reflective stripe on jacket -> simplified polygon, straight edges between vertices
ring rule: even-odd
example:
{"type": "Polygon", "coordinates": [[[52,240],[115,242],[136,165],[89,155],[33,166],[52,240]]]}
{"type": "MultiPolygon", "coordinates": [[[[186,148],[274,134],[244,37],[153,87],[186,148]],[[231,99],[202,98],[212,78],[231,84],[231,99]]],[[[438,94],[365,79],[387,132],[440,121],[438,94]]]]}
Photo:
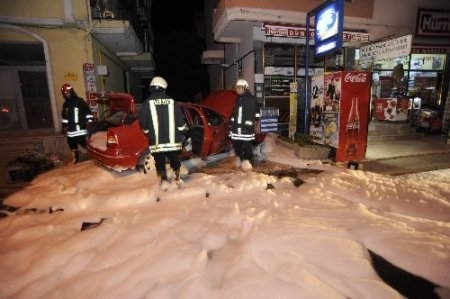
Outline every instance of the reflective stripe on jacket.
{"type": "Polygon", "coordinates": [[[139,114],[139,122],[143,131],[148,135],[149,144],[149,148],[152,153],[159,152],[164,152],[181,150],[182,148],[183,135],[180,132],[187,127],[181,109],[177,103],[160,90],[159,92],[153,92],[150,96],[144,103],[139,114]]]}
{"type": "Polygon", "coordinates": [[[87,124],[93,120],[93,116],[91,111],[89,107],[85,101],[81,98],[77,97],[73,97],[65,100],[62,111],[62,127],[66,129],[66,137],[73,137],[85,135],[87,134],[87,124]]]}
{"type": "Polygon", "coordinates": [[[230,138],[234,140],[239,140],[250,141],[255,139],[255,132],[254,121],[255,117],[259,117],[259,114],[257,112],[256,101],[249,91],[246,91],[243,95],[238,95],[232,117],[231,118],[231,125],[230,138]]]}

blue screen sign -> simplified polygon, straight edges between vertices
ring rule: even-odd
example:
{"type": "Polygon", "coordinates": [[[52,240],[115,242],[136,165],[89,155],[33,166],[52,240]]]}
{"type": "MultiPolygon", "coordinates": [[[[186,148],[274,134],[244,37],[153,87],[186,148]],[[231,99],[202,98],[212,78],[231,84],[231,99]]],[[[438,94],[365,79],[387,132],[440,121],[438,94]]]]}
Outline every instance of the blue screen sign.
{"type": "Polygon", "coordinates": [[[315,14],[315,34],[314,36],[316,48],[315,51],[315,55],[318,56],[323,55],[328,53],[342,48],[343,17],[343,4],[342,0],[336,0],[326,5],[315,14]]]}

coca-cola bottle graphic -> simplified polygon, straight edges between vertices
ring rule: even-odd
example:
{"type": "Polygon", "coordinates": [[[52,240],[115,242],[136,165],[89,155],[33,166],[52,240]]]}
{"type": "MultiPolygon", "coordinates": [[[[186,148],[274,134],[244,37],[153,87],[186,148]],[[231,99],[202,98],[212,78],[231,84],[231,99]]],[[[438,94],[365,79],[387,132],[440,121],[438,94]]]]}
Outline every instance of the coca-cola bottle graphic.
{"type": "Polygon", "coordinates": [[[347,140],[345,149],[345,153],[347,157],[352,157],[356,156],[357,150],[357,144],[360,126],[360,122],[358,108],[358,98],[354,97],[356,98],[352,98],[352,102],[347,122],[346,128],[347,136],[347,140]]]}

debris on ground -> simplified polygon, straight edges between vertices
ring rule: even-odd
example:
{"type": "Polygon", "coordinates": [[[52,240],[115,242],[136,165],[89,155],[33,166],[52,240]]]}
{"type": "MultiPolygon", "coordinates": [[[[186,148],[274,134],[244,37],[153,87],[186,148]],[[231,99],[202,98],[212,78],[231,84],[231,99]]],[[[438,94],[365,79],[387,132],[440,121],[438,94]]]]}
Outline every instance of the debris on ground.
{"type": "Polygon", "coordinates": [[[54,168],[55,166],[62,165],[62,161],[57,154],[44,154],[34,151],[25,153],[13,160],[7,163],[6,167],[7,173],[7,183],[25,182],[29,182],[33,180],[35,176],[42,173],[50,170],[54,168]]]}

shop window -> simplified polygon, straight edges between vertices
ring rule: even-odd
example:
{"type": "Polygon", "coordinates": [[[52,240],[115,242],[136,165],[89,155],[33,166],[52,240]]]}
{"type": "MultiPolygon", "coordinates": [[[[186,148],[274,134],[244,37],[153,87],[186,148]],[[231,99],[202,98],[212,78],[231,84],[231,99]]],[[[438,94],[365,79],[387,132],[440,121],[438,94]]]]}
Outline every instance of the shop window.
{"type": "Polygon", "coordinates": [[[418,97],[422,99],[422,105],[426,106],[435,107],[439,106],[441,101],[440,96],[442,85],[442,80],[446,63],[446,54],[412,54],[407,56],[392,59],[388,59],[374,62],[372,66],[373,73],[379,78],[380,90],[376,97],[395,97],[399,96],[418,97]]]}
{"type": "Polygon", "coordinates": [[[9,71],[0,70],[0,132],[4,131],[13,130],[21,130],[24,122],[22,119],[22,116],[20,112],[22,107],[22,103],[21,99],[19,95],[21,92],[15,89],[19,88],[17,72],[8,70],[9,71]]]}
{"type": "MultiPolygon", "coordinates": [[[[297,82],[298,86],[299,98],[304,98],[304,93],[306,66],[306,45],[291,45],[285,44],[265,43],[263,49],[264,97],[264,107],[276,107],[279,111],[279,130],[282,134],[287,131],[287,126],[289,122],[290,112],[290,83],[297,82]]],[[[341,52],[318,57],[314,57],[314,46],[310,46],[308,65],[308,74],[312,76],[319,73],[330,72],[339,70],[343,70],[347,67],[354,69],[356,51],[352,48],[341,52]]],[[[303,101],[299,100],[298,105],[299,111],[306,108],[302,106],[303,101]]]]}
{"type": "Polygon", "coordinates": [[[265,97],[280,97],[289,96],[289,85],[294,79],[295,53],[295,46],[289,45],[267,44],[264,47],[264,89],[265,97]]]}

